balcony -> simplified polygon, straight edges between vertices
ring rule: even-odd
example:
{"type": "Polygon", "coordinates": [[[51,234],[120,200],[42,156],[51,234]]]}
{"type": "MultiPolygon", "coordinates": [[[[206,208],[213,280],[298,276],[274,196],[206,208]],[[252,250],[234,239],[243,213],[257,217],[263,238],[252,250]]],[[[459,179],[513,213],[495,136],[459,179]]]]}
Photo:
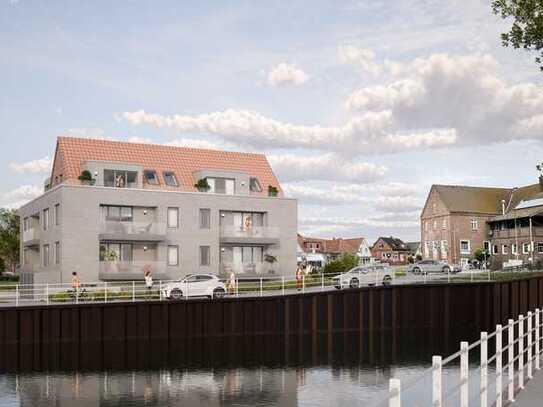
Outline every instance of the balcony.
{"type": "Polygon", "coordinates": [[[105,222],[101,222],[100,227],[99,239],[109,241],[139,241],[143,242],[162,241],[166,239],[166,224],[158,222],[129,222],[107,221],[105,222]]]}
{"type": "Polygon", "coordinates": [[[228,225],[221,225],[220,234],[220,242],[230,244],[266,244],[264,245],[279,244],[279,238],[280,230],[278,227],[258,226],[253,226],[249,228],[242,228],[238,226],[228,225]]]}
{"type": "Polygon", "coordinates": [[[228,263],[220,263],[220,270],[221,274],[228,276],[232,271],[237,275],[258,276],[262,276],[271,277],[275,274],[274,269],[274,265],[267,262],[232,262],[228,263]]]}
{"type": "Polygon", "coordinates": [[[23,239],[23,243],[25,247],[28,247],[35,246],[39,245],[39,230],[36,228],[31,228],[25,231],[24,230],[22,235],[23,239]]]}
{"type": "Polygon", "coordinates": [[[167,272],[166,262],[162,261],[101,261],[99,271],[99,279],[105,281],[144,280],[144,268],[149,268],[152,273],[153,280],[165,280],[169,279],[167,272]]]}

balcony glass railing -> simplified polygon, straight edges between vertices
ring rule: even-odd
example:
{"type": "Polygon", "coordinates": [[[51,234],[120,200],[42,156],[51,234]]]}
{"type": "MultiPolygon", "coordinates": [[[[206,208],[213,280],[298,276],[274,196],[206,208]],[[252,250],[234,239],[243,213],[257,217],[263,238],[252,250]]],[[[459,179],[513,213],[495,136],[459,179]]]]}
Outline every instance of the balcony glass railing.
{"type": "Polygon", "coordinates": [[[100,233],[105,234],[137,235],[141,234],[162,235],[166,235],[166,224],[162,222],[128,222],[108,221],[100,223],[100,233]]]}
{"type": "Polygon", "coordinates": [[[143,279],[144,271],[148,269],[151,271],[154,278],[162,278],[166,273],[167,269],[165,261],[143,261],[135,260],[133,261],[100,261],[100,268],[99,270],[101,279],[143,279]]]}
{"type": "Polygon", "coordinates": [[[265,262],[222,262],[220,266],[221,273],[228,275],[232,272],[236,274],[261,275],[274,275],[274,267],[271,263],[265,262]]]}
{"type": "Polygon", "coordinates": [[[279,238],[279,227],[259,226],[253,226],[249,228],[242,228],[238,226],[226,225],[221,225],[221,237],[242,238],[272,238],[274,239],[279,238]]]}
{"type": "Polygon", "coordinates": [[[33,240],[38,239],[38,230],[35,228],[31,228],[24,231],[23,232],[23,242],[27,242],[33,240]]]}

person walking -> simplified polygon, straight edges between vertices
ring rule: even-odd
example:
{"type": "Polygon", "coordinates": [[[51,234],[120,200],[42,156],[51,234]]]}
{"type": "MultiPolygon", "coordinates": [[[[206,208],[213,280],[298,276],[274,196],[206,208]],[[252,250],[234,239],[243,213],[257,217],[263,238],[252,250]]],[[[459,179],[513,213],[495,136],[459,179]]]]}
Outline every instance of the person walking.
{"type": "Polygon", "coordinates": [[[296,271],[296,287],[298,291],[300,291],[302,287],[303,274],[303,270],[302,265],[299,265],[296,271]]]}
{"type": "Polygon", "coordinates": [[[71,284],[73,292],[73,295],[77,300],[80,293],[81,281],[78,275],[77,276],[77,272],[73,271],[72,274],[71,284]]]}
{"type": "Polygon", "coordinates": [[[228,283],[227,284],[228,288],[228,292],[230,295],[234,295],[236,292],[236,277],[234,271],[231,271],[229,277],[228,283]]]}
{"type": "Polygon", "coordinates": [[[149,266],[145,266],[144,269],[144,275],[145,283],[147,294],[146,293],[147,298],[151,298],[152,297],[152,293],[153,283],[152,273],[149,266]]]}

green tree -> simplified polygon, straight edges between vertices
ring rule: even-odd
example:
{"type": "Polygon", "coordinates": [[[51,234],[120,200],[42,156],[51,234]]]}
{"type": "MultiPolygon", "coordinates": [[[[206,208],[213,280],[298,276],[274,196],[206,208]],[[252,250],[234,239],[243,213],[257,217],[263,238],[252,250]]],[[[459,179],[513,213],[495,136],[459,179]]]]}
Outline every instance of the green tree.
{"type": "Polygon", "coordinates": [[[479,248],[475,251],[474,255],[475,259],[480,262],[482,262],[486,260],[488,258],[488,254],[486,252],[483,248],[479,248]]]}
{"type": "Polygon", "coordinates": [[[324,274],[335,275],[343,273],[357,266],[359,261],[358,257],[355,254],[345,253],[338,258],[326,264],[324,268],[324,274]]]}
{"type": "Polygon", "coordinates": [[[503,19],[513,18],[513,23],[510,31],[501,34],[502,42],[504,46],[511,46],[516,49],[523,48],[526,50],[537,51],[539,55],[534,59],[543,72],[543,2],[540,0],[494,0],[492,4],[492,8],[495,14],[500,15],[503,19]]]}
{"type": "Polygon", "coordinates": [[[11,210],[0,208],[0,256],[7,267],[10,271],[15,272],[19,259],[20,242],[19,227],[19,217],[14,210],[11,210]]]}

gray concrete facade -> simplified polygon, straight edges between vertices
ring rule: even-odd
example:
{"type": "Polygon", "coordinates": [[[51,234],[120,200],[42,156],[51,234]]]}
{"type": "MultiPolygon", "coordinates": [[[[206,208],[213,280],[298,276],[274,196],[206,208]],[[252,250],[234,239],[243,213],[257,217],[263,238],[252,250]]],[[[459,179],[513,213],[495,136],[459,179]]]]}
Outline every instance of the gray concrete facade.
{"type": "MultiPolygon", "coordinates": [[[[72,271],[77,271],[83,281],[99,281],[143,279],[143,266],[150,266],[156,278],[175,279],[189,273],[225,273],[230,270],[221,259],[225,252],[231,253],[234,245],[236,253],[252,253],[248,248],[258,247],[258,260],[242,261],[244,267],[235,270],[239,278],[261,277],[268,278],[294,275],[296,266],[297,201],[289,198],[256,196],[240,193],[232,195],[198,192],[186,192],[141,188],[141,168],[126,166],[130,170],[138,170],[138,188],[118,188],[101,186],[101,179],[94,185],[73,185],[67,182],[57,186],[20,208],[22,238],[21,243],[21,263],[24,271],[31,272],[35,283],[69,283],[72,271]],[[241,232],[228,227],[221,227],[221,213],[257,213],[260,224],[241,232]],[[100,245],[126,244],[130,249],[129,271],[125,273],[122,259],[116,258],[111,261],[100,261],[100,245]],[[130,207],[133,216],[130,222],[120,221],[118,225],[104,221],[103,208],[108,205],[130,207]],[[178,208],[178,220],[177,227],[168,224],[168,208],[178,208]],[[201,228],[200,209],[209,209],[209,228],[201,228]],[[175,252],[175,246],[178,251],[178,265],[168,265],[168,253],[175,252]],[[208,251],[202,247],[209,246],[209,265],[202,265],[202,252],[208,251]],[[264,255],[272,256],[278,260],[274,263],[264,262],[264,255]],[[44,228],[46,213],[47,208],[49,218],[48,227],[44,228]],[[245,263],[258,263],[257,267],[245,267],[245,263]],[[44,255],[49,252],[49,260],[44,262],[44,255]]],[[[99,164],[88,162],[85,167],[98,174],[102,172],[99,164]]]]}

